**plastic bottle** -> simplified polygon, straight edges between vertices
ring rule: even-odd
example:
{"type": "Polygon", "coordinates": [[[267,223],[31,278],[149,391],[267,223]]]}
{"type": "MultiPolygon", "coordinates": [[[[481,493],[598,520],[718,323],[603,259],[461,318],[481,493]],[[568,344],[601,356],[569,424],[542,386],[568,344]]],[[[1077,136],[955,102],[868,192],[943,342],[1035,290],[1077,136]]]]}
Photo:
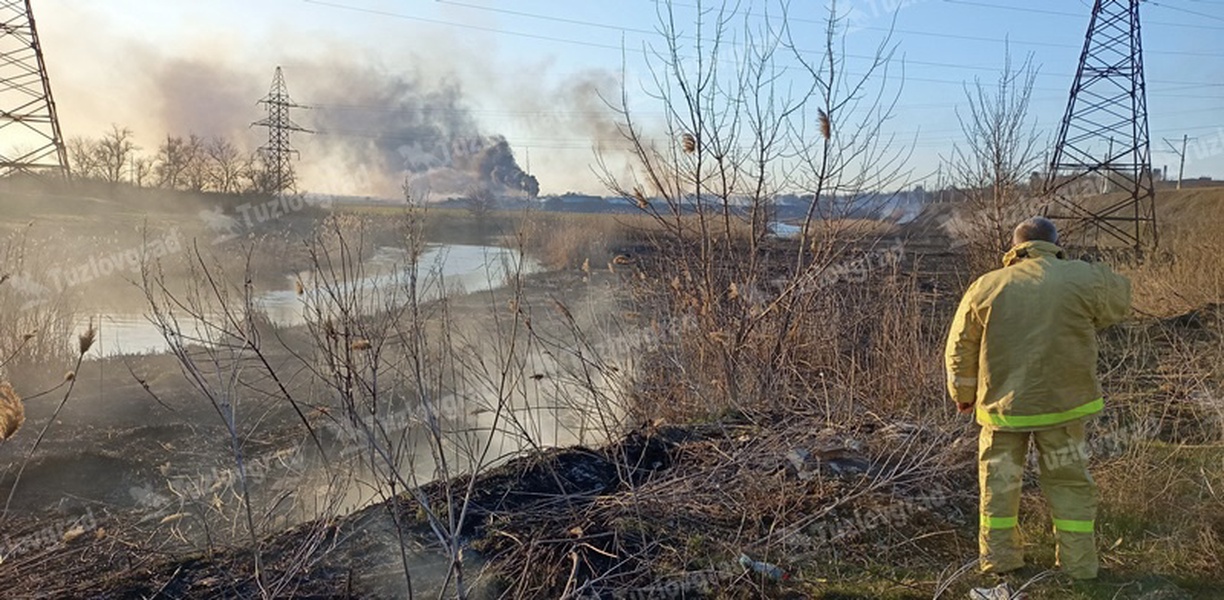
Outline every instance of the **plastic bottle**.
{"type": "Polygon", "coordinates": [[[781,581],[788,578],[781,568],[770,563],[754,560],[745,554],[741,554],[739,558],[740,565],[747,569],[761,574],[774,581],[781,581]]]}

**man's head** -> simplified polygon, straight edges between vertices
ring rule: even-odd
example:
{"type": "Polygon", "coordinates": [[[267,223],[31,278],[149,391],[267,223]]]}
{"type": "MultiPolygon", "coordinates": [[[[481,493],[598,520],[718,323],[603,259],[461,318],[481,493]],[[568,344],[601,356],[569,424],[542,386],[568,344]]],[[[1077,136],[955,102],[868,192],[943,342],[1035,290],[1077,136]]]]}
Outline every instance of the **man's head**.
{"type": "Polygon", "coordinates": [[[1013,231],[1013,247],[1029,241],[1044,241],[1057,244],[1058,240],[1058,234],[1055,224],[1047,218],[1039,216],[1034,216],[1020,223],[1013,231]]]}

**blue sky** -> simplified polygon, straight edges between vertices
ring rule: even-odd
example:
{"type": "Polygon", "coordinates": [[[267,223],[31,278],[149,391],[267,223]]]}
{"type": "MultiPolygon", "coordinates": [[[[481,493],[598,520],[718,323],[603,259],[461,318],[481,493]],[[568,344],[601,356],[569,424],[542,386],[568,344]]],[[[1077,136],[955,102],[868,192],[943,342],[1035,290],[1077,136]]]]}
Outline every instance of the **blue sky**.
{"type": "MultiPolygon", "coordinates": [[[[505,133],[522,163],[528,156],[546,192],[600,189],[589,169],[593,142],[580,127],[555,127],[548,98],[535,98],[581,74],[625,74],[635,105],[647,113],[658,111],[639,90],[647,71],[640,52],[644,44],[658,43],[656,1],[595,2],[455,0],[211,0],[204,2],[149,0],[39,0],[34,6],[67,135],[95,135],[111,123],[131,126],[148,146],[169,127],[148,118],[155,110],[141,104],[151,92],[131,89],[125,82],[151,70],[145,63],[177,56],[204,56],[266,76],[234,88],[234,97],[265,90],[273,65],[284,64],[291,89],[309,89],[317,75],[311,62],[324,55],[378,64],[385,70],[412,69],[425,77],[452,78],[463,85],[466,105],[489,133],[505,133]]],[[[965,106],[963,87],[977,76],[990,83],[1002,67],[1006,39],[1015,60],[1030,54],[1039,71],[1031,113],[1040,129],[1052,136],[1065,108],[1090,11],[1088,0],[855,0],[836,3],[848,26],[847,51],[854,56],[870,54],[892,25],[896,52],[892,84],[903,87],[889,130],[915,145],[910,166],[916,180],[933,173],[959,136],[955,110],[965,106]]],[[[1162,139],[1191,135],[1186,175],[1224,177],[1224,23],[1224,0],[1162,0],[1143,4],[1144,40],[1154,167],[1177,164],[1162,139]]],[[[794,1],[790,4],[789,25],[797,38],[818,46],[828,3],[794,1]]],[[[764,15],[768,2],[744,0],[749,14],[764,15]]],[[[232,131],[240,131],[259,114],[234,120],[232,131]]],[[[315,177],[313,186],[337,186],[334,178],[315,177]]],[[[675,2],[678,13],[691,14],[690,0],[675,2]]],[[[850,59],[851,71],[862,61],[850,59]]],[[[302,141],[304,155],[312,142],[302,141]]]]}

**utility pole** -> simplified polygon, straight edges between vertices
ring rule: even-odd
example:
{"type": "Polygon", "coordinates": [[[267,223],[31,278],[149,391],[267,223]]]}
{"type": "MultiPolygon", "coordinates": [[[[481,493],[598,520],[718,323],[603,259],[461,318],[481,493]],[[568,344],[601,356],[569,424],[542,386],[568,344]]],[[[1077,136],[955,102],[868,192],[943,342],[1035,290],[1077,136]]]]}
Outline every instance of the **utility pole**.
{"type": "Polygon", "coordinates": [[[1181,191],[1184,172],[1184,167],[1186,150],[1188,142],[1191,139],[1184,133],[1180,151],[1176,147],[1169,139],[1163,138],[1165,143],[1169,146],[1170,150],[1179,157],[1179,169],[1176,189],[1181,191]]]}
{"type": "Polygon", "coordinates": [[[1103,235],[1138,251],[1157,245],[1155,193],[1150,160],[1150,146],[1139,10],[1140,0],[1095,0],[1078,68],[1052,157],[1044,192],[1046,216],[1060,221],[1061,237],[1076,245],[1095,247],[1100,245],[1103,235]],[[1098,177],[1102,178],[1100,189],[1125,192],[1122,198],[1089,206],[1076,197],[1082,190],[1096,187],[1086,184],[1098,177]]]}
{"type": "Polygon", "coordinates": [[[18,174],[48,174],[63,177],[70,176],[69,164],[33,15],[30,0],[1,0],[0,5],[0,145],[0,178],[18,174]]]}
{"type": "Polygon", "coordinates": [[[314,133],[297,125],[290,117],[290,108],[308,108],[295,103],[289,97],[281,67],[277,66],[275,70],[269,94],[257,102],[266,106],[267,116],[251,125],[268,128],[268,143],[258,149],[264,165],[268,191],[278,196],[296,190],[295,174],[290,160],[299,153],[291,147],[290,136],[291,132],[314,133]]]}

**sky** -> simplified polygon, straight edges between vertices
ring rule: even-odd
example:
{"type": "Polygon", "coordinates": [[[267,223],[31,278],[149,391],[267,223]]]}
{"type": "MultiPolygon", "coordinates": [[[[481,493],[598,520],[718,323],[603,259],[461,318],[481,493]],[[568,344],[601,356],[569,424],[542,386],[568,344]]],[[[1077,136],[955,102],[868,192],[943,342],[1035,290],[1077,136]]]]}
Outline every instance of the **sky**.
{"type": "MultiPolygon", "coordinates": [[[[628,169],[628,159],[616,156],[615,121],[601,98],[619,98],[622,82],[631,106],[648,122],[663,110],[649,95],[651,73],[644,49],[660,46],[658,0],[587,1],[395,0],[34,0],[34,10],[65,136],[96,137],[113,124],[131,128],[144,149],[151,149],[167,134],[225,135],[253,149],[265,134],[248,126],[263,116],[256,101],[266,93],[274,67],[282,65],[293,100],[314,108],[294,112],[294,119],[319,133],[293,138],[302,155],[302,185],[311,191],[383,194],[388,184],[368,164],[382,116],[402,101],[402,90],[448,96],[443,109],[472,122],[456,126],[505,136],[520,165],[537,176],[543,193],[605,191],[592,169],[596,149],[604,149],[612,171],[628,169]]],[[[1040,131],[1052,140],[1066,106],[1091,9],[1088,0],[857,0],[836,2],[792,0],[786,23],[801,49],[819,47],[830,6],[843,16],[848,71],[859,69],[887,35],[895,49],[885,85],[898,99],[885,130],[911,149],[908,182],[932,186],[960,133],[956,112],[966,110],[965,87],[979,78],[988,84],[997,78],[1009,49],[1015,63],[1029,57],[1038,70],[1030,113],[1040,131]]],[[[1177,168],[1177,157],[1166,143],[1188,136],[1185,175],[1224,177],[1224,42],[1224,0],[1161,0],[1141,5],[1153,166],[1177,168]]],[[[742,0],[740,10],[750,20],[778,19],[777,2],[742,0]]],[[[674,7],[680,18],[691,18],[696,0],[675,0],[674,7]]]]}

